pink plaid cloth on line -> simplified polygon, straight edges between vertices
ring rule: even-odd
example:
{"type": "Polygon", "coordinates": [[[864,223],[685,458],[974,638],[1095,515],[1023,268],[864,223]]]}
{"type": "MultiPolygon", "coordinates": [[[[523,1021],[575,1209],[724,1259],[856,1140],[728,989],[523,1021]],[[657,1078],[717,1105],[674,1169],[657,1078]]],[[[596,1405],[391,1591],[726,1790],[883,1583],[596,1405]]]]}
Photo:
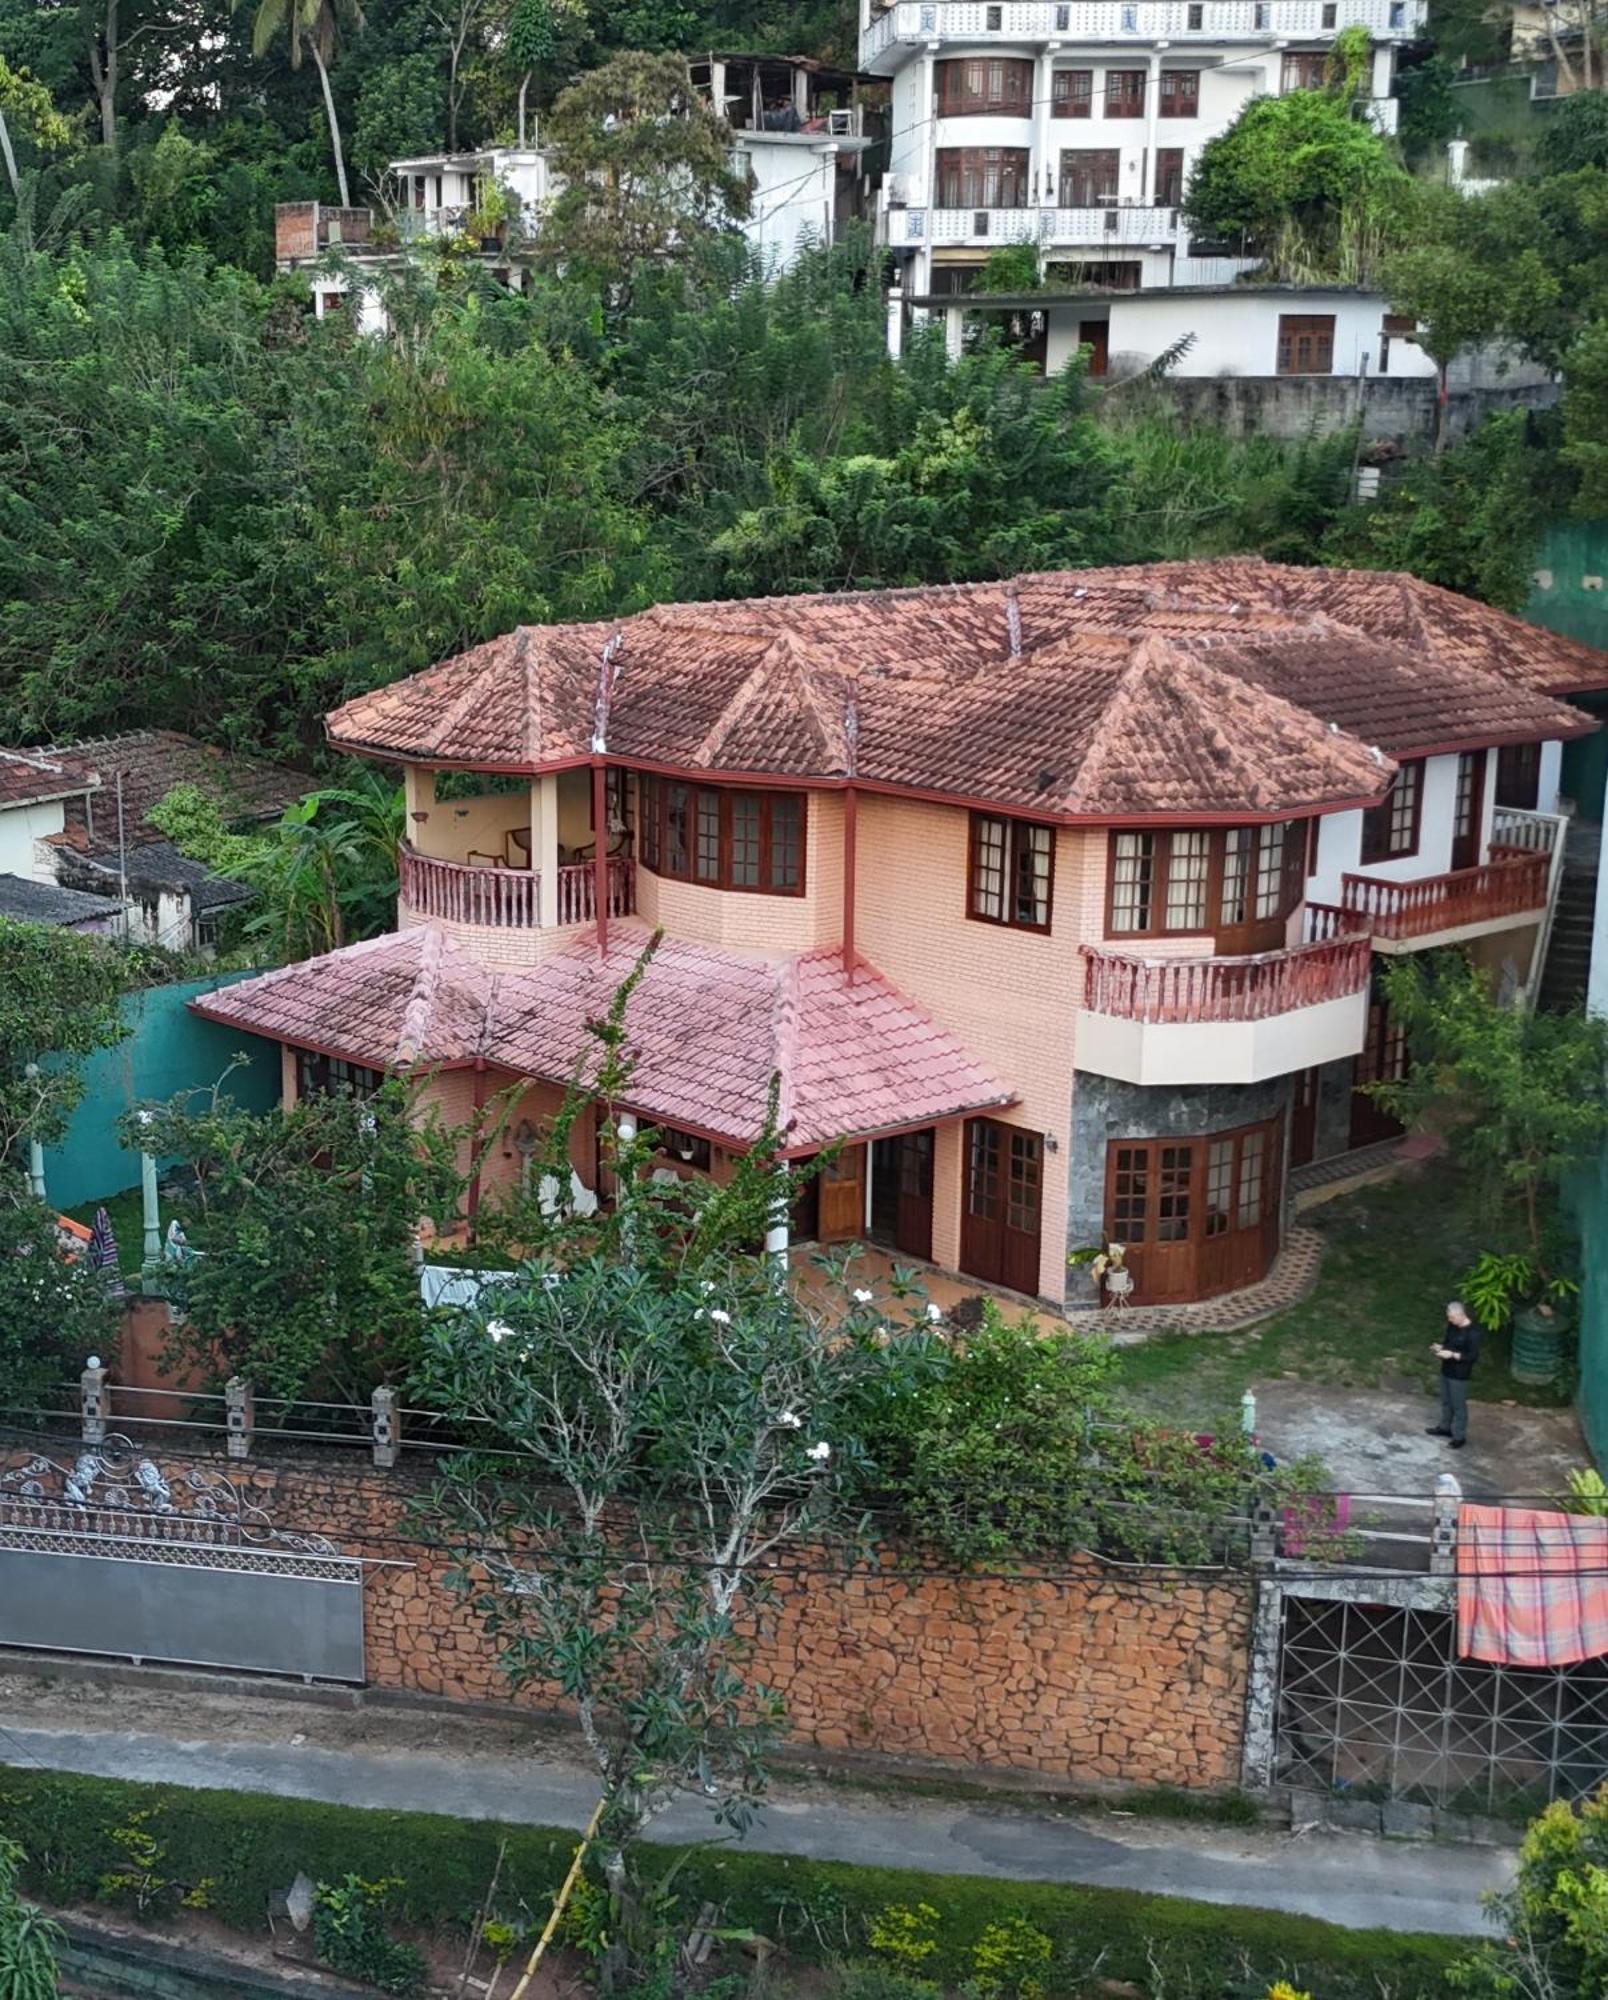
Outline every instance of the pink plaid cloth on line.
{"type": "Polygon", "coordinates": [[[1463,1656],[1515,1666],[1558,1666],[1608,1654],[1608,1520],[1545,1510],[1463,1505],[1459,1509],[1457,1549],[1458,1587],[1458,1651],[1463,1656]]]}

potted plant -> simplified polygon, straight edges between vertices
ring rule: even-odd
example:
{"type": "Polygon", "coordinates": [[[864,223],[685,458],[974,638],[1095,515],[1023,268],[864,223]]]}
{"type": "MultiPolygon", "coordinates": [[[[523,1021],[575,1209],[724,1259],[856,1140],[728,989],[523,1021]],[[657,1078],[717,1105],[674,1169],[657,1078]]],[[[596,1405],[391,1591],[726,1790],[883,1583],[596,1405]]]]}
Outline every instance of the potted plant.
{"type": "Polygon", "coordinates": [[[1463,1280],[1464,1301],[1480,1324],[1496,1334],[1512,1329],[1510,1371],[1517,1381],[1540,1386],[1555,1381],[1562,1369],[1566,1341],[1574,1326],[1573,1301],[1580,1287],[1573,1278],[1549,1273],[1539,1260],[1522,1253],[1485,1252],[1474,1264],[1463,1280]]]}
{"type": "Polygon", "coordinates": [[[1125,1306],[1130,1302],[1134,1287],[1134,1275],[1126,1266],[1126,1245],[1116,1242],[1103,1245],[1090,1246],[1071,1252],[1067,1259],[1069,1268],[1087,1267],[1103,1306],[1125,1306]]]}

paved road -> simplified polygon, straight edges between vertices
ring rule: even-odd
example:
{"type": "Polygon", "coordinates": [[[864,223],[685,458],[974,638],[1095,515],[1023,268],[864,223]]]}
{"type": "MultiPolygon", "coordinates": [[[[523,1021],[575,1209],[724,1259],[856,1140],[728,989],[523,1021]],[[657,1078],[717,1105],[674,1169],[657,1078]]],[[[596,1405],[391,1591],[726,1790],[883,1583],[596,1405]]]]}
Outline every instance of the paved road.
{"type": "MultiPolygon", "coordinates": [[[[1114,1886],[1314,1915],[1347,1926],[1469,1934],[1483,1929],[1480,1893],[1506,1885],[1513,1859],[1498,1850],[1381,1841],[1364,1836],[1174,1827],[1107,1813],[1063,1814],[1045,1809],[848,1791],[839,1786],[786,1784],[778,1787],[746,1844],[766,1852],[1001,1878],[1114,1886]]],[[[284,1741],[86,1726],[87,1716],[25,1719],[0,1708],[0,1761],[99,1775],[579,1829],[588,1819],[596,1794],[585,1771],[540,1751],[538,1759],[414,1748],[398,1755],[331,1741],[343,1719],[325,1712],[313,1727],[321,1742],[305,1741],[306,1712],[288,1709],[284,1741]]],[[[659,1836],[673,1841],[708,1833],[708,1816],[690,1802],[661,1821],[659,1836]]]]}

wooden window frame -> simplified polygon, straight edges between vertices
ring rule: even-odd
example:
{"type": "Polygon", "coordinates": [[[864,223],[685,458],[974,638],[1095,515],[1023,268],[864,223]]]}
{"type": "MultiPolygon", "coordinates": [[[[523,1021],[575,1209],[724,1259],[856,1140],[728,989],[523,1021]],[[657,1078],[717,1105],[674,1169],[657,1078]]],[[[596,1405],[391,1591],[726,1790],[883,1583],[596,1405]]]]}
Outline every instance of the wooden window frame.
{"type": "Polygon", "coordinates": [[[378,1092],[385,1080],[384,1071],[314,1050],[296,1047],[297,1098],[301,1101],[320,1096],[347,1097],[357,1101],[366,1101],[378,1092]],[[337,1088],[337,1083],[349,1081],[350,1089],[337,1088]],[[345,1074],[338,1078],[337,1070],[345,1074]]]}
{"type": "MultiPolygon", "coordinates": [[[[1161,938],[1220,937],[1235,930],[1286,924],[1305,896],[1307,833],[1299,820],[1261,822],[1233,827],[1113,828],[1108,836],[1103,935],[1114,945],[1161,938]],[[1126,833],[1150,837],[1153,842],[1149,926],[1143,929],[1117,929],[1115,923],[1119,836],[1126,833]],[[1205,925],[1169,929],[1166,919],[1175,838],[1194,838],[1204,833],[1207,839],[1207,867],[1204,884],[1205,925]],[[1229,837],[1236,834],[1249,835],[1244,919],[1230,924],[1222,914],[1229,837]],[[1274,828],[1282,831],[1282,847],[1278,866],[1279,908],[1262,917],[1256,913],[1265,835],[1274,828]]],[[[1231,947],[1220,947],[1222,956],[1241,955],[1231,947]]]]}
{"type": "Polygon", "coordinates": [[[1494,804],[1517,810],[1536,810],[1539,804],[1542,742],[1502,745],[1498,750],[1494,797],[1494,804]]]}
{"type": "Polygon", "coordinates": [[[774,791],[702,784],[691,780],[640,773],[638,780],[638,841],[641,866],[663,879],[686,882],[695,887],[741,894],[800,897],[807,893],[808,794],[785,790],[774,791]],[[733,880],[733,808],[735,801],[757,802],[759,810],[758,882],[733,880]],[[770,879],[775,865],[777,804],[797,806],[798,878],[796,884],[777,885],[770,879]],[[686,789],[688,820],[684,867],[670,866],[669,816],[671,792],[686,789]],[[715,874],[700,873],[700,826],[711,804],[716,812],[715,874]]]}
{"type": "Polygon", "coordinates": [[[1141,69],[1107,69],[1104,74],[1103,102],[1105,119],[1142,119],[1145,115],[1145,105],[1148,71],[1141,69]]]}
{"type": "Polygon", "coordinates": [[[1332,314],[1282,314],[1278,316],[1275,373],[1281,377],[1330,377],[1334,372],[1336,316],[1332,314]],[[1294,365],[1298,342],[1315,342],[1315,353],[1324,357],[1324,365],[1304,367],[1294,365]]]}
{"type": "Polygon", "coordinates": [[[989,55],[948,58],[936,64],[934,96],[936,116],[945,118],[972,115],[1031,116],[1033,101],[1034,65],[1031,59],[989,55]]]}
{"type": "Polygon", "coordinates": [[[1030,149],[1025,147],[989,147],[945,147],[936,149],[935,207],[949,211],[987,212],[996,209],[1010,210],[1026,208],[1029,180],[1030,149]],[[979,198],[987,192],[990,173],[990,155],[997,161],[996,191],[1002,199],[991,201],[979,198]],[[1018,196],[1014,201],[1003,198],[1010,191],[1018,196]]]}
{"type": "Polygon", "coordinates": [[[1321,90],[1324,86],[1329,56],[1324,51],[1285,51],[1281,61],[1280,94],[1285,94],[1293,90],[1321,90]]]}
{"type": "Polygon", "coordinates": [[[1146,1135],[1113,1135],[1106,1140],[1102,1236],[1141,1251],[1183,1241],[1197,1247],[1214,1235],[1258,1229],[1274,1218],[1284,1202],[1284,1117],[1281,1111],[1269,1118],[1250,1121],[1231,1128],[1198,1133],[1162,1133],[1146,1135]],[[1158,1233],[1162,1198],[1162,1149],[1192,1148],[1188,1179],[1184,1187],[1188,1219],[1183,1236],[1164,1238],[1158,1233]],[[1229,1147],[1227,1230],[1211,1231],[1208,1226],[1211,1211],[1207,1200],[1213,1148],[1229,1147]],[[1241,1218],[1246,1141],[1260,1140],[1256,1216],[1248,1221],[1241,1218]],[[1138,1214],[1119,1219],[1115,1214],[1119,1178],[1123,1173],[1144,1175],[1143,1192],[1136,1196],[1131,1185],[1120,1198],[1141,1203],[1138,1214]],[[1143,1167],[1121,1166],[1122,1151],[1145,1153],[1143,1167]],[[1145,1232],[1137,1237],[1117,1233],[1137,1220],[1145,1232]]]}
{"type": "Polygon", "coordinates": [[[1158,114],[1159,118],[1193,119],[1199,116],[1199,93],[1200,71],[1189,68],[1160,70],[1158,94],[1158,114]]]}
{"type": "Polygon", "coordinates": [[[1066,68],[1052,71],[1051,117],[1070,120],[1093,119],[1094,73],[1092,69],[1066,68]]]}
{"type": "Polygon", "coordinates": [[[1181,147],[1162,147],[1157,149],[1154,200],[1156,207],[1174,208],[1181,207],[1186,180],[1187,162],[1186,148],[1181,147]]]}
{"type": "Polygon", "coordinates": [[[1068,208],[1096,207],[1117,199],[1120,185],[1121,156],[1120,148],[1108,147],[1061,148],[1058,164],[1061,206],[1068,208]],[[1068,192],[1069,182],[1083,180],[1085,199],[1073,199],[1068,192]],[[1097,192],[1092,177],[1098,169],[1102,174],[1102,185],[1109,185],[1109,194],[1097,192]]]}
{"type": "Polygon", "coordinates": [[[1403,761],[1384,800],[1364,810],[1361,837],[1360,859],[1364,866],[1416,856],[1420,846],[1425,769],[1425,760],[1421,758],[1403,761]],[[1411,784],[1412,790],[1408,836],[1403,844],[1397,844],[1400,817],[1398,794],[1405,784],[1411,784]]]}
{"type": "Polygon", "coordinates": [[[1056,845],[1055,826],[1005,814],[974,812],[970,816],[967,854],[966,913],[970,920],[1046,936],[1053,927],[1056,845]],[[1045,913],[1043,922],[1026,922],[1010,914],[1013,884],[1017,871],[1020,835],[1030,832],[1049,835],[1048,862],[1044,896],[1045,913]],[[1005,830],[1001,894],[1006,913],[996,916],[977,907],[977,873],[980,830],[984,821],[998,822],[1005,830]]]}

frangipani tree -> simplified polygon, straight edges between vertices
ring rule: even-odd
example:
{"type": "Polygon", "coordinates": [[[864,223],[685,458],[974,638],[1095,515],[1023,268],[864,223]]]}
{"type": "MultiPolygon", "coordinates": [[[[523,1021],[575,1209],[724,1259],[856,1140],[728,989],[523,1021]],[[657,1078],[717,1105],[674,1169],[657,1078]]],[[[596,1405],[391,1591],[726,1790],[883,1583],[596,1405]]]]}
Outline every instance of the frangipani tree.
{"type": "Polygon", "coordinates": [[[649,1140],[622,1130],[611,1109],[630,1072],[621,1045],[628,987],[601,1028],[602,1066],[555,1123],[543,1177],[568,1187],[568,1133],[597,1106],[607,1119],[617,1203],[605,1216],[555,1217],[513,1284],[497,1287],[492,1305],[433,1328],[410,1394],[498,1448],[451,1458],[418,1509],[420,1533],[452,1549],[451,1580],[494,1643],[508,1681],[558,1698],[571,1709],[601,1792],[596,1847],[612,1905],[603,1983],[614,1988],[651,1950],[636,1848],[654,1819],[682,1793],[704,1798],[719,1821],[741,1828],[765,1787],[768,1755],[785,1721],[781,1699],[753,1675],[753,1628],[789,1566],[842,1532],[868,1414],[925,1364],[927,1309],[913,1301],[890,1327],[868,1288],[805,1306],[759,1247],[783,1193],[773,1126],[724,1187],[648,1179],[649,1140]]]}

